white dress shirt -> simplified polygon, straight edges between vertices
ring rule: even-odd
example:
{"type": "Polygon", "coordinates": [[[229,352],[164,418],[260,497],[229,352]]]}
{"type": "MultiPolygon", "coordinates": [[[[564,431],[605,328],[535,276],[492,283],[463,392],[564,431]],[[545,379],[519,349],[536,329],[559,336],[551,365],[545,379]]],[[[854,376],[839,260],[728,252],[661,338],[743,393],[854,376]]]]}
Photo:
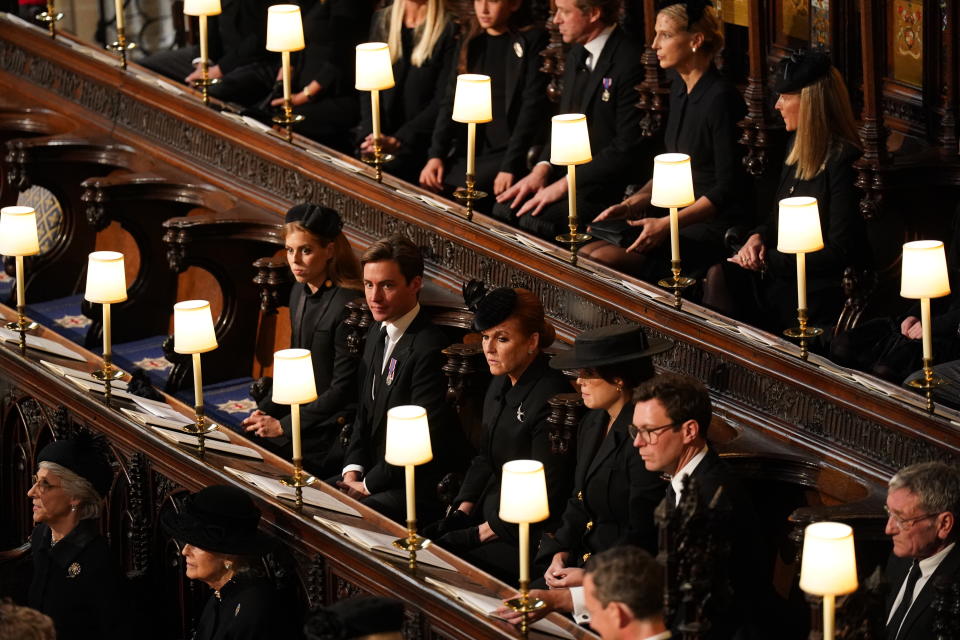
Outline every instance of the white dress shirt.
{"type": "Polygon", "coordinates": [[[683,478],[688,475],[691,475],[699,464],[704,458],[709,449],[705,444],[704,447],[673,476],[670,481],[676,496],[676,502],[675,506],[679,503],[683,486],[683,478]]]}
{"type": "MultiPolygon", "coordinates": [[[[929,557],[919,560],[918,563],[921,574],[914,587],[913,593],[909,595],[911,606],[916,597],[922,590],[925,585],[946,557],[952,550],[956,544],[955,542],[948,545],[943,549],[929,557]]],[[[906,576],[888,614],[887,624],[897,610],[905,596],[904,592],[906,587],[906,576]]],[[[904,617],[904,621],[909,613],[909,609],[904,617]]]]}

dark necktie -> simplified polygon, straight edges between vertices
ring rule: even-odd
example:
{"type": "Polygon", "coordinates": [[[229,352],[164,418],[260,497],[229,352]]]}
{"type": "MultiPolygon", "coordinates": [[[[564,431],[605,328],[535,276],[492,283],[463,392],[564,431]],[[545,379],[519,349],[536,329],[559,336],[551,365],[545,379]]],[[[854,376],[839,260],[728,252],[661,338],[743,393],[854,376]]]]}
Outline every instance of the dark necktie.
{"type": "Polygon", "coordinates": [[[666,497],[668,504],[668,509],[672,511],[672,510],[676,508],[677,502],[677,495],[675,491],[672,483],[668,483],[666,491],[666,497]]]}
{"type": "Polygon", "coordinates": [[[583,48],[577,61],[576,72],[572,89],[570,105],[581,105],[582,96],[586,89],[591,73],[586,63],[590,53],[584,48],[583,48]]]}
{"type": "Polygon", "coordinates": [[[386,326],[384,324],[378,334],[377,341],[371,364],[371,368],[373,374],[371,390],[371,397],[375,397],[375,392],[377,385],[382,373],[385,347],[385,341],[387,334],[386,326]]]}
{"type": "Polygon", "coordinates": [[[921,574],[918,562],[915,560],[912,565],[907,577],[902,599],[899,606],[890,620],[887,626],[887,632],[888,640],[896,640],[899,635],[900,629],[905,618],[911,606],[913,600],[915,586],[921,574]]]}

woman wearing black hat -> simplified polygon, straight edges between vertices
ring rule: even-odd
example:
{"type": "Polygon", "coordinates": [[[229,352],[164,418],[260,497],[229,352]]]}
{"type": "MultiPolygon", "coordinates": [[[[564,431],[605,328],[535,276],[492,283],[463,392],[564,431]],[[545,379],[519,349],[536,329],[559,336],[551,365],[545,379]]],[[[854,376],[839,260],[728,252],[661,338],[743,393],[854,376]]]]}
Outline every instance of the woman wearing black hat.
{"type": "Polygon", "coordinates": [[[187,577],[205,583],[214,591],[203,610],[193,640],[251,640],[263,638],[299,638],[297,615],[288,598],[282,598],[274,583],[259,575],[260,555],[269,549],[271,540],[257,530],[261,514],[245,491],[233,486],[215,485],[203,489],[185,499],[179,512],[167,511],[162,520],[165,528],[181,547],[187,577]]]}
{"type": "MultiPolygon", "coordinates": [[[[305,468],[321,477],[329,477],[339,472],[342,466],[338,435],[343,425],[353,419],[356,407],[356,369],[358,360],[349,354],[346,343],[347,332],[343,322],[347,312],[344,305],[362,295],[360,265],[342,230],[342,222],[338,213],[330,208],[312,204],[300,204],[287,211],[284,230],[287,259],[296,282],[290,295],[291,347],[311,350],[318,399],[300,408],[303,428],[302,443],[305,468]]],[[[291,428],[289,406],[273,404],[268,398],[242,423],[247,432],[266,439],[289,456],[291,428]]]]}
{"type": "Polygon", "coordinates": [[[32,500],[33,518],[36,526],[31,536],[33,573],[27,604],[53,618],[58,638],[129,638],[129,626],[123,577],[105,537],[100,534],[97,522],[102,509],[103,499],[112,484],[113,472],[100,446],[90,437],[54,441],[42,449],[37,458],[38,466],[33,485],[27,494],[32,500]]]}
{"type": "Polygon", "coordinates": [[[479,567],[508,582],[517,582],[519,533],[517,525],[504,522],[499,517],[500,484],[503,463],[516,459],[536,459],[544,464],[551,519],[537,526],[540,531],[553,530],[564,501],[569,494],[573,462],[572,455],[552,453],[548,433],[549,399],[557,394],[570,391],[570,384],[562,374],[548,366],[548,357],[541,352],[556,338],[554,328],[545,318],[542,302],[527,289],[499,288],[485,295],[470,284],[465,289],[467,304],[475,311],[474,326],[481,333],[484,354],[493,377],[486,394],[482,414],[485,433],[480,451],[468,469],[451,515],[425,530],[425,535],[438,537],[437,542],[479,567]]]}
{"type": "MultiPolygon", "coordinates": [[[[859,211],[853,164],[861,154],[857,128],[846,88],[839,72],[831,64],[829,56],[821,50],[798,51],[780,63],[776,88],[780,95],[776,105],[784,120],[786,130],[793,133],[775,201],[790,197],[811,196],[817,198],[824,248],[806,255],[808,311],[812,324],[833,325],[842,307],[841,282],[844,268],[861,263],[865,233],[859,211]]],[[[796,261],[793,255],[777,252],[777,210],[775,202],[767,222],[753,231],[743,246],[728,262],[736,267],[725,269],[735,314],[744,319],[777,331],[796,325],[796,261]],[[764,276],[745,279],[744,270],[764,276]]]]}

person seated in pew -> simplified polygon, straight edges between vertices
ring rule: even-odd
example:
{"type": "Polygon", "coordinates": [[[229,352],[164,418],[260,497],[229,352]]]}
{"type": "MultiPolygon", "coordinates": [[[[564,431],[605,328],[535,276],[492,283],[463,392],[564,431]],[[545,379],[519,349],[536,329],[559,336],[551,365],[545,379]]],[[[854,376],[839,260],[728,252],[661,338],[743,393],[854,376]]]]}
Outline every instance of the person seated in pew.
{"type": "Polygon", "coordinates": [[[271,580],[262,575],[260,556],[271,548],[271,540],[257,529],[262,515],[248,494],[240,488],[226,485],[212,485],[186,497],[179,512],[169,511],[164,514],[162,523],[167,532],[178,544],[185,559],[185,572],[188,579],[201,581],[213,590],[200,616],[193,636],[193,640],[258,640],[264,638],[291,639],[300,638],[298,613],[290,606],[291,598],[283,596],[271,580]]]}
{"type": "Polygon", "coordinates": [[[403,640],[402,629],[404,621],[403,603],[396,599],[381,597],[354,597],[337,601],[328,607],[319,607],[312,611],[304,628],[305,640],[403,640]]]}
{"type": "Polygon", "coordinates": [[[30,539],[33,569],[27,600],[28,606],[49,616],[56,626],[56,637],[62,640],[97,638],[125,640],[133,636],[125,580],[105,537],[100,533],[97,522],[113,481],[113,471],[105,453],[106,444],[91,435],[85,435],[54,441],[43,448],[37,456],[37,471],[27,496],[32,499],[33,520],[36,524],[30,539]]]}
{"type": "MultiPolygon", "coordinates": [[[[960,579],[960,548],[957,544],[960,512],[960,470],[956,463],[924,462],[906,467],[890,478],[885,508],[888,516],[885,532],[893,541],[892,555],[886,569],[886,577],[890,587],[886,603],[886,628],[888,640],[925,640],[937,637],[936,613],[933,605],[939,585],[956,585],[960,579]]],[[[946,612],[946,617],[957,614],[946,612]]]]}
{"type": "Polygon", "coordinates": [[[0,640],[56,640],[55,628],[52,619],[48,616],[33,609],[12,603],[9,599],[0,601],[0,640]]]}
{"type": "Polygon", "coordinates": [[[664,623],[664,592],[665,582],[664,569],[648,551],[632,546],[617,546],[591,557],[584,568],[584,594],[591,627],[604,640],[667,640],[673,636],[664,623]]]}
{"type": "MultiPolygon", "coordinates": [[[[738,125],[747,112],[744,100],[732,83],[722,76],[715,63],[724,43],[722,22],[715,8],[703,0],[662,3],[656,19],[656,33],[652,47],[672,82],[664,141],[667,152],[690,155],[695,202],[679,211],[680,247],[684,273],[702,276],[709,267],[722,261],[729,255],[723,240],[728,227],[751,224],[745,203],[746,175],[741,160],[743,147],[737,143],[741,134],[738,125]]],[[[593,219],[593,233],[600,239],[584,246],[581,255],[652,282],[669,275],[671,263],[671,239],[668,211],[651,208],[652,174],[651,178],[636,192],[618,204],[608,207],[593,219]]],[[[626,162],[636,163],[636,157],[626,162]]]]}
{"type": "Polygon", "coordinates": [[[825,51],[815,50],[799,51],[781,61],[775,88],[780,95],[776,105],[783,118],[786,131],[793,133],[774,202],[766,222],[752,231],[739,251],[720,266],[712,268],[708,279],[711,291],[729,296],[704,302],[730,315],[776,332],[796,325],[796,260],[793,254],[784,254],[776,250],[778,239],[778,202],[786,197],[810,196],[817,199],[824,249],[806,255],[808,317],[813,326],[832,326],[836,322],[843,304],[841,281],[846,266],[862,266],[866,232],[858,208],[859,194],[854,184],[856,177],[853,165],[861,153],[856,123],[843,79],[825,51]]]}
{"type": "Polygon", "coordinates": [[[485,295],[481,283],[473,281],[465,289],[466,303],[474,312],[474,328],[482,334],[483,351],[493,378],[488,386],[483,405],[482,418],[484,433],[481,449],[468,468],[450,515],[424,529],[424,535],[482,569],[508,583],[517,583],[519,526],[499,519],[503,463],[516,459],[534,459],[543,463],[551,518],[534,526],[531,539],[535,545],[539,532],[552,531],[558,523],[562,505],[570,492],[574,460],[572,451],[561,453],[552,451],[547,419],[550,413],[549,399],[572,388],[563,373],[549,367],[549,357],[543,352],[555,339],[555,329],[545,317],[542,302],[528,289],[498,288],[485,295]]]}
{"type": "MultiPolygon", "coordinates": [[[[491,79],[493,121],[478,128],[476,154],[476,188],[495,197],[511,186],[526,169],[527,154],[532,145],[544,143],[549,123],[545,116],[551,108],[547,95],[548,76],[540,70],[541,60],[540,53],[550,40],[544,29],[530,26],[529,0],[473,0],[475,16],[469,22],[468,33],[459,48],[456,73],[488,75],[491,79]]],[[[450,192],[465,185],[467,158],[466,126],[452,120],[456,81],[453,76],[438,112],[427,162],[420,174],[420,185],[437,192],[450,192]]],[[[477,203],[482,207],[487,200],[477,203]]]]}
{"type": "MultiPolygon", "coordinates": [[[[342,220],[335,210],[320,205],[304,203],[292,207],[285,216],[284,239],[288,264],[296,281],[290,293],[291,348],[304,348],[310,350],[318,396],[314,402],[301,406],[302,448],[305,468],[320,477],[330,477],[341,469],[343,452],[339,442],[339,435],[344,425],[352,421],[356,411],[357,379],[357,359],[350,354],[347,347],[346,304],[361,296],[361,267],[342,229],[342,220]]],[[[260,403],[260,407],[244,420],[242,425],[247,432],[266,440],[268,447],[276,449],[285,457],[291,457],[291,429],[290,406],[274,404],[268,394],[260,403]]]]}
{"type": "Polygon", "coordinates": [[[359,400],[351,438],[345,454],[342,475],[334,481],[342,491],[399,522],[406,522],[404,469],[385,462],[387,411],[394,406],[415,405],[426,409],[434,460],[417,468],[417,517],[427,522],[439,518],[442,512],[434,489],[444,474],[465,466],[467,446],[455,411],[446,398],[447,380],[443,371],[444,357],[441,351],[450,344],[442,330],[431,322],[419,304],[419,295],[423,282],[424,264],[419,248],[403,235],[395,234],[371,244],[361,257],[365,297],[374,321],[367,333],[363,355],[358,370],[359,400]]]}
{"type": "MultiPolygon", "coordinates": [[[[577,167],[577,205],[580,218],[585,221],[593,218],[612,200],[621,197],[626,186],[637,179],[635,168],[642,163],[644,151],[639,124],[641,113],[636,108],[636,86],[643,81],[642,47],[626,35],[616,23],[621,6],[620,0],[557,0],[554,20],[565,43],[572,45],[567,55],[559,113],[582,113],[586,115],[593,161],[577,167]]],[[[551,146],[547,143],[536,166],[524,177],[497,196],[491,215],[553,242],[557,234],[568,232],[567,181],[565,167],[555,167],[550,164],[551,146]]]]}
{"type": "MultiPolygon", "coordinates": [[[[394,160],[384,165],[384,170],[415,184],[425,163],[440,103],[455,65],[457,38],[456,26],[443,0],[395,0],[392,5],[379,9],[372,18],[370,41],[387,43],[390,49],[395,87],[380,92],[381,150],[394,156],[394,160]]],[[[356,145],[361,154],[373,153],[372,115],[369,97],[361,96],[361,121],[356,145]]]]}

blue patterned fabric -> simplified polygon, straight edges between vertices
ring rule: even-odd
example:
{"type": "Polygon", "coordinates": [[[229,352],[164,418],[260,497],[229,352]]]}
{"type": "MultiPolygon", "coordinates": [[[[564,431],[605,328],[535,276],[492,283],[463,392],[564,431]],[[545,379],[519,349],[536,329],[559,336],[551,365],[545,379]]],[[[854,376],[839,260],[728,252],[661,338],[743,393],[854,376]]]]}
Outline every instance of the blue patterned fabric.
{"type": "Polygon", "coordinates": [[[162,390],[174,365],[164,357],[162,345],[166,337],[161,335],[121,344],[113,345],[113,361],[121,368],[127,371],[131,371],[136,368],[144,370],[153,385],[162,390]]]}
{"type": "MultiPolygon", "coordinates": [[[[34,304],[27,304],[26,311],[27,316],[77,344],[83,345],[91,320],[81,313],[83,294],[77,294],[72,296],[34,304]]],[[[100,354],[103,345],[89,349],[100,354]]]]}
{"type": "MultiPolygon", "coordinates": [[[[204,412],[212,421],[239,432],[241,421],[257,408],[256,402],[249,396],[249,388],[253,379],[249,377],[225,381],[220,383],[204,387],[204,412]]],[[[176,397],[192,407],[194,400],[192,387],[176,393],[176,397]]]]}

